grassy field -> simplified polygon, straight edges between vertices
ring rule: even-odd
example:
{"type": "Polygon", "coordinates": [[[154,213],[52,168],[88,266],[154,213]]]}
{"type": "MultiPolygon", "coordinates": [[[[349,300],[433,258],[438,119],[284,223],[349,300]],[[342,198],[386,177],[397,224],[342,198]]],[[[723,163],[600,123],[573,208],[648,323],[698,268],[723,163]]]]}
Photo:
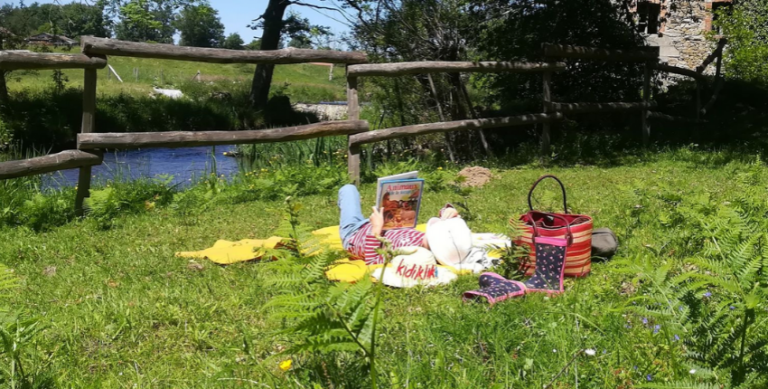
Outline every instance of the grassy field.
{"type": "MultiPolygon", "coordinates": [[[[704,153],[685,150],[654,156],[626,159],[616,165],[546,168],[536,164],[495,170],[496,178],[464,199],[475,217],[468,223],[476,231],[504,231],[508,219],[525,212],[528,187],[540,174],[554,173],[566,183],[571,211],[593,215],[596,227],[612,227],[621,241],[620,253],[611,261],[594,263],[591,276],[566,282],[566,292],[560,296],[530,295],[494,305],[461,302],[461,293],[477,287],[477,275],[462,276],[452,285],[430,289],[385,289],[377,366],[382,387],[433,388],[570,388],[583,387],[627,388],[688,382],[690,386],[732,387],[729,367],[708,365],[698,350],[723,346],[720,341],[707,345],[700,334],[668,315],[653,314],[656,304],[642,300],[665,290],[656,271],[666,269],[675,274],[693,271],[688,258],[707,255],[691,215],[694,209],[704,218],[743,208],[746,193],[764,193],[768,180],[764,166],[748,154],[735,161],[730,154],[704,153]]],[[[29,366],[54,374],[61,387],[125,388],[290,387],[354,388],[368,385],[359,353],[280,355],[281,351],[299,341],[299,334],[279,333],[288,323],[273,318],[265,304],[283,292],[274,285],[275,263],[244,263],[223,267],[201,260],[199,267],[173,255],[176,251],[203,249],[219,239],[233,240],[273,236],[283,213],[283,201],[217,202],[191,221],[166,208],[153,208],[131,215],[117,215],[112,228],[105,230],[89,219],[38,233],[23,227],[0,229],[0,262],[11,268],[23,284],[9,299],[11,306],[40,317],[47,328],[28,349],[29,366]],[[291,357],[294,363],[290,371],[282,371],[277,364],[291,357]]],[[[313,229],[338,223],[334,192],[299,198],[305,208],[299,219],[313,229]]],[[[731,293],[707,284],[714,296],[692,288],[686,303],[702,312],[724,304],[739,313],[743,306],[731,301],[731,293]]],[[[426,193],[420,217],[434,215],[443,204],[460,200],[455,192],[444,190],[426,193]]],[[[749,335],[759,340],[766,338],[764,300],[751,310],[757,319],[749,335]]],[[[559,195],[554,186],[544,185],[536,200],[543,208],[558,209],[559,195]]],[[[375,188],[369,184],[361,187],[364,209],[373,202],[375,188]]],[[[746,386],[765,384],[765,376],[749,369],[746,386]]],[[[758,343],[749,360],[760,364],[767,347],[758,343]]],[[[766,209],[755,194],[755,209],[766,209]]],[[[671,294],[656,301],[671,302],[671,294]]]]}
{"type": "MultiPolygon", "coordinates": [[[[107,95],[127,94],[138,96],[146,96],[151,92],[153,86],[160,88],[181,88],[183,92],[200,70],[202,82],[214,84],[221,91],[231,91],[232,86],[249,88],[256,65],[240,64],[217,64],[111,56],[108,62],[122,78],[122,83],[109,74],[108,68],[98,70],[98,92],[107,95]],[[134,75],[134,68],[138,68],[138,79],[134,75]]],[[[345,87],[344,68],[340,66],[334,68],[333,80],[329,81],[329,66],[306,64],[280,65],[276,66],[272,85],[294,98],[292,102],[303,102],[316,103],[322,100],[346,100],[345,87]]],[[[35,91],[50,88],[52,83],[51,71],[17,71],[8,76],[8,87],[10,92],[35,91]]],[[[66,85],[82,89],[83,70],[62,70],[69,81],[66,85]]]]}

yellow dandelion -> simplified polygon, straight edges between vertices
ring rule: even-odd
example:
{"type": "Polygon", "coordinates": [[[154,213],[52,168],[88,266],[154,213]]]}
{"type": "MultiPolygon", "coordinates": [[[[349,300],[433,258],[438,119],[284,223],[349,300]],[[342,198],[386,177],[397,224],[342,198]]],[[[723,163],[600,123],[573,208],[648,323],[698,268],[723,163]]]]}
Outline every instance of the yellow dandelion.
{"type": "Polygon", "coordinates": [[[287,371],[291,369],[292,365],[292,361],[290,358],[279,363],[279,368],[283,371],[287,371]]]}
{"type": "Polygon", "coordinates": [[[442,167],[438,167],[437,170],[442,170],[443,168],[442,167]]]}

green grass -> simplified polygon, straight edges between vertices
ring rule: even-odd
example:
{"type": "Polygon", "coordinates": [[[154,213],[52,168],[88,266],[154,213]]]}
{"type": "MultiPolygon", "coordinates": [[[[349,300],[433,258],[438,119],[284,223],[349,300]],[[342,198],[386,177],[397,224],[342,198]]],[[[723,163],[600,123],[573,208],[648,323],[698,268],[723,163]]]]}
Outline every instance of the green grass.
{"type": "MultiPolygon", "coordinates": [[[[48,327],[35,345],[43,368],[55,373],[62,387],[124,388],[245,387],[361,387],[365,381],[343,362],[361,357],[352,353],[343,358],[295,356],[292,371],[279,371],[280,352],[294,341],[290,335],[278,334],[283,324],[270,319],[265,304],[276,294],[268,284],[273,274],[268,263],[245,263],[223,267],[201,260],[202,270],[188,268],[189,260],[174,257],[176,251],[203,249],[218,240],[271,237],[282,215],[282,201],[222,202],[208,208],[192,223],[166,208],[118,216],[113,228],[102,231],[88,218],[40,234],[24,228],[0,229],[0,262],[13,269],[24,284],[9,302],[41,318],[48,327]]],[[[654,322],[644,326],[639,317],[621,309],[644,287],[643,280],[618,273],[615,260],[647,257],[656,264],[682,265],[687,250],[676,238],[679,229],[661,220],[673,201],[686,204],[706,193],[716,205],[737,198],[746,187],[740,177],[756,168],[746,162],[730,161],[731,155],[684,150],[655,157],[626,160],[617,165],[550,168],[532,165],[496,170],[493,182],[469,195],[469,205],[476,217],[469,225],[476,231],[504,230],[508,219],[526,212],[526,195],[531,183],[543,173],[554,173],[566,183],[572,211],[593,215],[596,227],[611,227],[622,244],[617,258],[606,263],[594,263],[590,277],[565,282],[566,293],[554,298],[534,294],[495,305],[462,303],[460,293],[477,287],[477,276],[463,276],[451,285],[432,289],[386,290],[378,358],[382,387],[463,388],[540,388],[555,379],[554,388],[633,386],[645,383],[658,384],[683,379],[728,383],[727,377],[708,378],[703,369],[691,376],[684,345],[652,331],[654,322]],[[581,349],[596,349],[596,356],[581,355],[568,364],[581,349]]],[[[334,193],[304,197],[303,223],[317,228],[338,223],[334,193]]],[[[438,191],[425,195],[421,215],[422,221],[458,197],[451,191],[438,191]]],[[[543,185],[537,199],[543,208],[558,209],[559,197],[553,185],[543,185]]],[[[375,187],[369,184],[361,187],[364,209],[374,202],[375,187]]],[[[762,167],[753,186],[765,188],[768,176],[762,167]]]]}
{"type": "MultiPolygon", "coordinates": [[[[210,89],[224,92],[233,90],[233,85],[250,88],[255,65],[243,64],[219,64],[111,56],[108,62],[122,78],[123,84],[113,76],[109,79],[107,67],[98,71],[97,92],[107,95],[127,94],[137,96],[148,96],[154,86],[161,88],[180,88],[184,92],[199,70],[204,83],[212,83],[210,89]],[[133,68],[139,68],[138,80],[134,77],[133,68]]],[[[328,81],[329,71],[327,66],[307,64],[277,65],[273,77],[273,87],[292,97],[293,102],[317,103],[321,100],[346,100],[344,68],[340,66],[335,66],[333,81],[328,81]]],[[[52,84],[51,71],[17,71],[8,76],[8,92],[37,91],[49,88],[52,84]]],[[[82,89],[84,72],[80,70],[62,70],[63,74],[69,79],[68,85],[82,89]]]]}

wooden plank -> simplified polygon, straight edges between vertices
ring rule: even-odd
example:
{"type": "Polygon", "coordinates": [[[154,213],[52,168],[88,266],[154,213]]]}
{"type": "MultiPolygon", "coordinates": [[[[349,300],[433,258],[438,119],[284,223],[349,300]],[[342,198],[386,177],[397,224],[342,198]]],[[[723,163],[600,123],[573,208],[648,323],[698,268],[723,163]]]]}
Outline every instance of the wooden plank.
{"type": "Polygon", "coordinates": [[[643,102],[635,103],[613,102],[611,103],[550,103],[549,106],[553,111],[565,113],[584,113],[607,112],[632,111],[639,111],[645,108],[652,108],[656,106],[656,102],[651,102],[647,103],[643,102]]]}
{"type": "MultiPolygon", "coordinates": [[[[361,153],[360,146],[352,145],[351,134],[348,138],[348,174],[352,182],[356,185],[360,185],[361,153]]],[[[347,77],[347,97],[348,119],[351,120],[359,120],[359,103],[357,79],[356,77],[351,77],[348,72],[347,77]]],[[[349,66],[346,71],[349,72],[349,66]]]]}
{"type": "Polygon", "coordinates": [[[657,63],[652,65],[653,69],[666,72],[671,73],[677,74],[690,77],[695,79],[699,81],[706,81],[707,77],[693,70],[662,64],[657,63]]]}
{"type": "Polygon", "coordinates": [[[449,73],[465,72],[482,73],[496,73],[505,72],[524,73],[554,71],[565,71],[566,64],[561,62],[554,63],[542,62],[505,62],[493,61],[471,62],[437,61],[419,61],[417,62],[382,63],[373,64],[353,65],[348,66],[348,75],[357,77],[366,76],[395,76],[412,74],[449,73]]]}
{"type": "MultiPolygon", "coordinates": [[[[551,96],[551,72],[545,72],[543,76],[543,91],[542,95],[543,103],[543,111],[546,115],[550,110],[551,96]]],[[[550,123],[545,121],[542,125],[542,131],[540,140],[541,154],[541,158],[545,158],[549,155],[550,147],[550,123]]]]}
{"type": "Polygon", "coordinates": [[[327,50],[315,50],[291,48],[276,50],[235,50],[178,46],[170,44],[156,44],[132,42],[88,36],[82,36],[81,41],[82,53],[120,56],[204,62],[215,63],[237,63],[290,64],[312,62],[342,63],[351,64],[368,62],[366,54],[361,52],[350,52],[327,50]]]}
{"type": "MultiPolygon", "coordinates": [[[[81,133],[92,133],[95,128],[96,94],[97,90],[97,71],[94,69],[86,69],[84,73],[83,108],[81,127],[81,133]]],[[[85,197],[89,197],[91,180],[91,169],[90,166],[80,168],[75,202],[75,210],[76,216],[82,216],[84,212],[83,206],[85,197]]]]}
{"type": "Polygon", "coordinates": [[[350,139],[352,145],[359,145],[397,138],[434,133],[461,130],[474,130],[486,128],[498,128],[524,125],[528,125],[562,119],[564,115],[557,113],[552,114],[532,114],[513,117],[494,118],[467,120],[414,125],[391,128],[361,133],[351,136],[350,139]]]}
{"type": "Polygon", "coordinates": [[[5,70],[20,70],[24,69],[35,70],[58,69],[103,69],[107,64],[107,60],[101,56],[89,56],[82,54],[37,53],[25,51],[0,51],[0,69],[5,70]]]}
{"type": "Polygon", "coordinates": [[[727,38],[721,38],[718,42],[716,49],[702,62],[702,64],[698,66],[696,70],[698,73],[702,73],[713,61],[719,57],[722,57],[722,54],[724,47],[727,43],[727,38]]]}
{"type": "Polygon", "coordinates": [[[86,166],[98,165],[102,163],[102,157],[100,153],[92,153],[76,150],[68,150],[59,153],[22,160],[4,162],[0,162],[0,179],[8,179],[47,173],[86,166]]]}
{"type": "Polygon", "coordinates": [[[691,124],[700,123],[705,123],[706,121],[693,118],[688,118],[682,117],[663,114],[662,113],[649,111],[647,115],[649,119],[661,120],[680,123],[693,123],[691,124]]]}
{"type": "Polygon", "coordinates": [[[651,63],[647,61],[644,65],[644,72],[643,95],[644,105],[643,103],[641,114],[641,121],[643,145],[647,146],[650,140],[650,124],[647,117],[648,109],[648,105],[650,101],[651,87],[651,63]]]}
{"type": "Polygon", "coordinates": [[[100,149],[130,149],[152,147],[167,147],[171,148],[182,147],[281,142],[308,139],[327,136],[346,135],[367,131],[368,127],[367,121],[332,121],[300,126],[266,130],[220,131],[178,132],[136,133],[108,133],[78,134],[78,148],[83,150],[100,149]]]}
{"type": "Polygon", "coordinates": [[[659,48],[652,46],[643,46],[639,47],[635,50],[609,50],[596,48],[575,46],[563,45],[544,44],[544,57],[585,59],[605,61],[630,62],[645,62],[651,60],[657,60],[659,56],[659,48]]]}

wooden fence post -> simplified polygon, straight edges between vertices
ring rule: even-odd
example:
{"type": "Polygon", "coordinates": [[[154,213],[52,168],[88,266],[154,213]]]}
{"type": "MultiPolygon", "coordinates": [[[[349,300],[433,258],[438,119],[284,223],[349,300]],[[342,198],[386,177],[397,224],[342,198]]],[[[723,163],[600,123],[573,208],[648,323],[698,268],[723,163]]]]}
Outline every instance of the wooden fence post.
{"type": "MultiPolygon", "coordinates": [[[[552,72],[548,71],[543,73],[543,91],[542,95],[543,101],[543,113],[548,113],[551,100],[551,78],[552,72]]],[[[541,143],[541,158],[545,158],[549,155],[550,147],[550,122],[546,122],[542,124],[541,143]]]]}
{"type": "MultiPolygon", "coordinates": [[[[359,120],[359,105],[358,94],[357,77],[347,77],[347,92],[348,114],[348,120],[359,120]]],[[[361,151],[359,145],[352,145],[348,136],[348,172],[351,179],[355,185],[360,185],[360,155],[361,151]]]]}
{"type": "Polygon", "coordinates": [[[701,104],[701,82],[698,80],[696,80],[696,118],[697,122],[700,118],[701,104]]]}
{"type": "MultiPolygon", "coordinates": [[[[81,133],[90,133],[94,131],[95,125],[96,94],[97,80],[97,73],[95,69],[85,69],[84,74],[83,107],[83,111],[81,127],[81,133]]],[[[75,204],[75,211],[77,216],[83,216],[83,207],[84,199],[89,196],[89,192],[91,180],[91,166],[80,167],[75,204]]]]}
{"type": "MultiPolygon", "coordinates": [[[[651,76],[651,72],[652,62],[645,62],[644,67],[643,99],[646,104],[650,103],[651,76]]],[[[648,108],[646,107],[641,110],[641,124],[642,130],[643,146],[647,146],[649,142],[650,136],[650,126],[648,118],[648,108]]]]}

